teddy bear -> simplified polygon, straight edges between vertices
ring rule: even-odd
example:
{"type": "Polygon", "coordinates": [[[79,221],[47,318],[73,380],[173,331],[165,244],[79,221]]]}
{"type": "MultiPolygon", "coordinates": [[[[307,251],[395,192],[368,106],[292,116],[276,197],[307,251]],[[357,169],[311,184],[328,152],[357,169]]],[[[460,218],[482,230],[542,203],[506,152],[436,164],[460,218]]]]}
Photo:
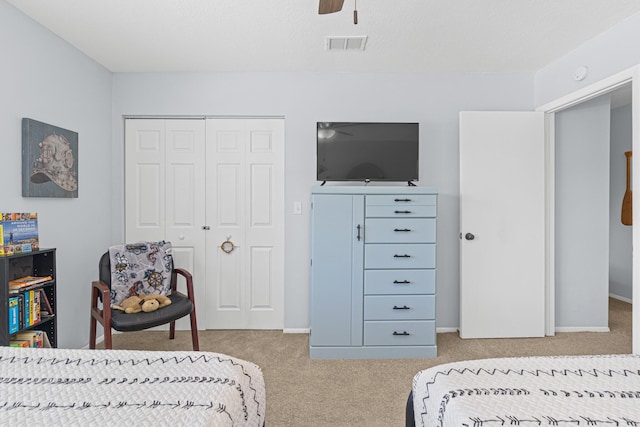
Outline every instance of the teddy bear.
{"type": "Polygon", "coordinates": [[[142,312],[151,312],[171,304],[171,300],[165,296],[157,294],[147,294],[141,293],[138,295],[134,295],[127,298],[119,305],[113,305],[112,308],[123,311],[128,314],[142,312]]]}

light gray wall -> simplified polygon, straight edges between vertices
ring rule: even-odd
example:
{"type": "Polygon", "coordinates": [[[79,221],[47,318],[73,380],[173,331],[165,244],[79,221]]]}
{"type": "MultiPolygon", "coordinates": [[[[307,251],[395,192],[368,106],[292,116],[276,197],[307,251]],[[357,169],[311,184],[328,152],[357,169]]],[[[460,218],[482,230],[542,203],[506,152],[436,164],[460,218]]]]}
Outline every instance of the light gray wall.
{"type": "Polygon", "coordinates": [[[555,205],[556,328],[576,328],[585,327],[608,328],[609,256],[609,177],[610,95],[604,95],[556,114],[555,123],[555,178],[556,182],[555,205]]]}
{"type": "Polygon", "coordinates": [[[535,79],[535,106],[543,105],[633,66],[640,64],[640,51],[639,47],[640,33],[640,12],[636,14],[580,46],[573,51],[536,72],[535,79]],[[574,72],[580,66],[588,66],[588,76],[582,81],[578,82],[573,78],[574,72]]]}
{"type": "Polygon", "coordinates": [[[640,14],[631,18],[532,75],[398,74],[243,73],[225,74],[112,74],[1,0],[0,4],[0,53],[3,59],[0,76],[3,101],[0,105],[0,125],[3,132],[3,167],[6,176],[20,176],[20,118],[29,117],[79,132],[79,199],[22,199],[19,183],[0,188],[1,211],[38,211],[41,217],[40,234],[43,245],[58,247],[60,346],[81,347],[87,343],[89,282],[95,278],[97,258],[106,246],[123,240],[123,115],[280,115],[286,118],[286,328],[308,328],[309,190],[315,183],[315,122],[319,120],[404,120],[421,122],[421,165],[420,184],[437,187],[440,191],[438,263],[438,327],[458,326],[459,277],[458,270],[458,111],[463,110],[527,110],[567,94],[607,76],[639,63],[640,14]],[[587,65],[591,72],[583,82],[575,82],[571,76],[578,65],[587,65]],[[303,201],[303,215],[291,215],[293,201],[303,201]]]}
{"type": "Polygon", "coordinates": [[[117,227],[114,239],[123,237],[123,115],[158,115],[283,116],[285,120],[286,204],[285,329],[303,329],[309,327],[309,265],[310,227],[309,206],[311,186],[316,185],[316,121],[404,121],[420,123],[420,185],[435,187],[439,191],[437,268],[438,272],[437,326],[456,328],[459,321],[459,268],[458,113],[462,110],[531,110],[533,106],[532,75],[478,74],[368,74],[334,73],[225,73],[221,74],[115,74],[114,79],[114,211],[117,227]],[[303,201],[303,215],[292,215],[293,201],[303,201]]]}
{"type": "Polygon", "coordinates": [[[611,150],[610,167],[611,171],[610,192],[611,196],[610,211],[610,237],[609,276],[610,294],[628,300],[632,299],[632,227],[623,225],[621,221],[621,207],[626,187],[626,158],[624,153],[631,150],[632,132],[632,109],[631,104],[611,110],[611,150]]]}
{"type": "Polygon", "coordinates": [[[110,200],[112,176],[110,154],[112,141],[111,128],[111,73],[21,13],[4,1],[0,1],[0,98],[0,128],[2,132],[2,169],[4,181],[0,188],[0,212],[37,212],[39,216],[39,235],[42,248],[57,247],[58,325],[58,343],[60,347],[83,347],[88,341],[90,283],[97,277],[97,262],[100,255],[111,243],[111,223],[110,200]],[[48,198],[23,198],[21,188],[21,120],[26,117],[78,132],[78,176],[79,186],[77,199],[48,198]]]}

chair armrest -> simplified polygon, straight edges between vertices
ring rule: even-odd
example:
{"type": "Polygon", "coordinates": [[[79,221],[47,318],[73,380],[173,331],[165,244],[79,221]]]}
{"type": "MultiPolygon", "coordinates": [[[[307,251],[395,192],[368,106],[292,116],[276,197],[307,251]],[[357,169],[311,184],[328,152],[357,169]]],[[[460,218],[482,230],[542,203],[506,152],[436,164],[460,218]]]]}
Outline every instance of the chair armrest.
{"type": "Polygon", "coordinates": [[[103,325],[110,325],[111,321],[110,292],[110,288],[102,281],[92,281],[91,302],[91,315],[103,325]],[[102,311],[98,306],[98,299],[100,298],[102,302],[102,311]]]}
{"type": "Polygon", "coordinates": [[[174,268],[173,273],[176,277],[174,278],[173,283],[172,293],[176,293],[185,295],[178,291],[177,290],[177,284],[178,280],[177,276],[180,275],[185,279],[186,283],[187,292],[187,296],[195,306],[195,299],[193,285],[193,279],[191,273],[186,270],[182,268],[174,268]]]}

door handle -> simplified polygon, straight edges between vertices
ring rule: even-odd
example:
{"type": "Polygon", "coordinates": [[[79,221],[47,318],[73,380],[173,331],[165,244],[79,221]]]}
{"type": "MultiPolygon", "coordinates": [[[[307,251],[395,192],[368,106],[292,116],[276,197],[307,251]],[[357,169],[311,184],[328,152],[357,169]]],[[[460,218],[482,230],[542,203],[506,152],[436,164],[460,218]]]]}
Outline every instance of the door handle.
{"type": "Polygon", "coordinates": [[[360,241],[361,239],[361,226],[359,223],[357,226],[357,241],[360,241]]]}
{"type": "Polygon", "coordinates": [[[470,233],[466,233],[465,235],[465,239],[471,241],[472,239],[473,241],[475,237],[474,234],[470,233]]]}

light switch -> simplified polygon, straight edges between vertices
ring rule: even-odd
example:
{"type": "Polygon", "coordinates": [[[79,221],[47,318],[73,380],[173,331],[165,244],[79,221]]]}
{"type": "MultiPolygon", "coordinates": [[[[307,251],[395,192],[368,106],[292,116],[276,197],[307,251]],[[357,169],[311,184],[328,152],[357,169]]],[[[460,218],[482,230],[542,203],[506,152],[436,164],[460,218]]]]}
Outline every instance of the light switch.
{"type": "Polygon", "coordinates": [[[302,213],[302,209],[301,202],[299,201],[297,201],[293,203],[293,214],[297,215],[301,215],[302,213]]]}

